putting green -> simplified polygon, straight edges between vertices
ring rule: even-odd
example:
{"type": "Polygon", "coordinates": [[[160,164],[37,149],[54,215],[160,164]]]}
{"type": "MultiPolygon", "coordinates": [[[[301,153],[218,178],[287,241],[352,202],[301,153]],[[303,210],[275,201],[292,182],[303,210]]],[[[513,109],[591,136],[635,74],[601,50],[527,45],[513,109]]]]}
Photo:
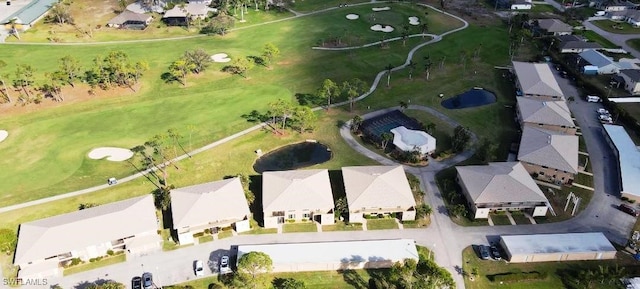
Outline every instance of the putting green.
{"type": "MultiPolygon", "coordinates": [[[[0,204],[9,205],[85,188],[105,182],[108,177],[123,177],[135,171],[128,162],[106,162],[87,158],[87,152],[96,147],[112,147],[131,148],[148,140],[154,135],[175,127],[182,136],[182,144],[189,150],[229,135],[251,126],[240,116],[254,109],[265,111],[268,103],[280,98],[290,100],[295,93],[313,93],[324,78],[331,78],[339,82],[356,77],[371,83],[375,74],[391,62],[398,65],[403,62],[411,46],[423,40],[413,39],[403,48],[399,43],[391,49],[383,50],[372,48],[350,52],[315,51],[310,49],[318,40],[338,32],[354,45],[369,41],[379,41],[380,34],[369,30],[370,24],[365,21],[350,21],[344,18],[347,13],[365,14],[371,12],[371,5],[363,5],[236,31],[224,37],[207,37],[148,43],[82,45],[78,46],[38,46],[6,45],[0,52],[0,58],[7,62],[10,69],[19,63],[32,64],[36,70],[36,81],[42,81],[44,73],[57,69],[57,59],[72,53],[86,67],[96,55],[115,49],[126,51],[134,61],[143,59],[149,62],[150,70],[143,77],[142,91],[130,96],[118,96],[68,105],[20,115],[0,116],[0,127],[11,132],[11,137],[0,145],[0,167],[3,177],[0,187],[0,204]],[[258,67],[248,72],[247,79],[219,72],[224,64],[215,63],[202,75],[188,78],[188,87],[184,88],[178,84],[165,84],[159,76],[166,71],[169,64],[188,49],[203,48],[211,55],[223,51],[233,57],[259,55],[264,43],[273,42],[282,52],[270,69],[258,67]]],[[[429,17],[421,17],[421,21],[428,21],[441,32],[461,26],[460,22],[429,9],[429,17]]],[[[401,4],[389,4],[393,12],[401,14],[403,23],[409,16],[424,15],[425,8],[401,4]]],[[[398,29],[386,35],[399,37],[398,29]]]]}

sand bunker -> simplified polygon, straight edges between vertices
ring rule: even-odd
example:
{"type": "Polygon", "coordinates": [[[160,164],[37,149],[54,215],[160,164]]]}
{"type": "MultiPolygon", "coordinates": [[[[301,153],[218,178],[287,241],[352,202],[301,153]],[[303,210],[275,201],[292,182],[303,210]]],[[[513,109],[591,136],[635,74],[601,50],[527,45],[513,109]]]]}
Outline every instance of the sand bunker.
{"type": "Polygon", "coordinates": [[[355,14],[350,14],[346,15],[346,18],[350,20],[355,20],[359,18],[359,15],[355,14]]]}
{"type": "Polygon", "coordinates": [[[5,130],[0,130],[0,142],[4,141],[8,136],[8,132],[5,130]]]}
{"type": "Polygon", "coordinates": [[[226,53],[219,53],[211,56],[212,61],[222,63],[231,61],[231,60],[226,53]]]}
{"type": "Polygon", "coordinates": [[[374,31],[379,31],[388,33],[394,31],[394,28],[391,26],[387,25],[383,26],[379,24],[377,24],[370,27],[370,29],[374,31]]]}
{"type": "Polygon", "coordinates": [[[411,17],[407,18],[409,19],[409,24],[412,25],[418,25],[420,24],[419,19],[418,17],[411,17]]]}
{"type": "Polygon", "coordinates": [[[91,159],[102,159],[106,157],[106,160],[115,162],[124,161],[132,157],[135,154],[131,150],[127,149],[112,147],[101,147],[92,150],[87,156],[91,159]]]}
{"type": "Polygon", "coordinates": [[[371,9],[376,12],[380,11],[384,11],[391,10],[391,8],[389,7],[375,7],[371,9]]]}

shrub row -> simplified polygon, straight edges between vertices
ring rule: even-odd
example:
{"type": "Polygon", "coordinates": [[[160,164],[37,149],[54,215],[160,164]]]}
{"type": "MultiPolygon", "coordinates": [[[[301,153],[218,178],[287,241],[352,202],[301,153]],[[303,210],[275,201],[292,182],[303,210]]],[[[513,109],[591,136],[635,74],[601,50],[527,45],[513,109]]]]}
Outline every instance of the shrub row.
{"type": "Polygon", "coordinates": [[[504,273],[486,276],[492,281],[495,282],[517,282],[531,280],[542,280],[547,278],[547,273],[545,272],[531,271],[533,272],[526,272],[504,273]]]}

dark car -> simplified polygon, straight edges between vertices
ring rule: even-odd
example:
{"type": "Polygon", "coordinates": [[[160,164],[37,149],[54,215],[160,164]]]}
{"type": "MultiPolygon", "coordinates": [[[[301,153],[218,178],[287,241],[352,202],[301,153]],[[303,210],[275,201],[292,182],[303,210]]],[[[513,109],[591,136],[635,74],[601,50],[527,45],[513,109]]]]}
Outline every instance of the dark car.
{"type": "Polygon", "coordinates": [[[140,276],[136,276],[132,278],[132,289],[142,289],[142,278],[140,276]]]}
{"type": "Polygon", "coordinates": [[[626,204],[620,204],[618,208],[622,211],[633,216],[638,217],[640,214],[640,212],[632,207],[626,204]]]}
{"type": "Polygon", "coordinates": [[[499,251],[497,246],[495,245],[494,245],[490,247],[491,254],[494,259],[500,261],[498,260],[502,260],[502,258],[499,251]]]}
{"type": "Polygon", "coordinates": [[[482,245],[478,245],[479,255],[482,260],[486,260],[490,259],[490,254],[488,246],[482,245]]]}
{"type": "Polygon", "coordinates": [[[143,284],[144,289],[153,288],[153,278],[151,273],[147,272],[146,272],[142,274],[142,278],[143,284]]]}

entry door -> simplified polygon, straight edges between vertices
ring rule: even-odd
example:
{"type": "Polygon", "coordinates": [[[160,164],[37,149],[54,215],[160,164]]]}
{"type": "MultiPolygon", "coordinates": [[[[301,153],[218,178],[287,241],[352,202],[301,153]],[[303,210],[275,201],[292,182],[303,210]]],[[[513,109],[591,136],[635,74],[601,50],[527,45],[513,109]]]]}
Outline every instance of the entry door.
{"type": "Polygon", "coordinates": [[[283,216],[279,217],[278,216],[277,223],[280,224],[281,224],[285,222],[285,220],[283,216]]]}

